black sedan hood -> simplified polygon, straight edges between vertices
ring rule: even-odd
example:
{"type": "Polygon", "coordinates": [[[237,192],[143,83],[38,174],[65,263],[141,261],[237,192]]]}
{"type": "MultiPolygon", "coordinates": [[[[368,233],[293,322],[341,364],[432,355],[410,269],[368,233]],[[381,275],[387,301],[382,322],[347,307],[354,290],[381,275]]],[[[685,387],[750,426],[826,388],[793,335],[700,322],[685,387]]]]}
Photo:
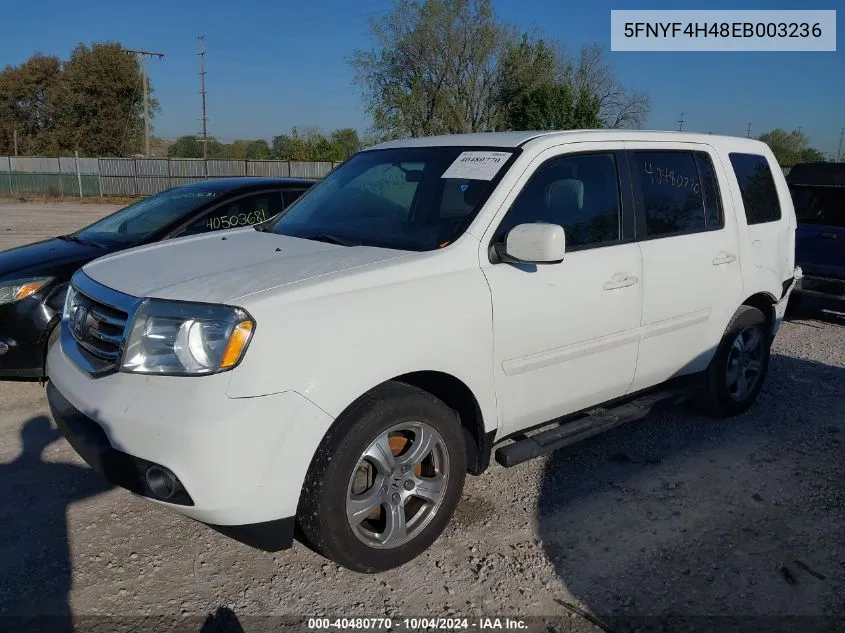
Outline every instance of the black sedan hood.
{"type": "Polygon", "coordinates": [[[87,262],[112,252],[113,250],[58,238],[54,238],[0,252],[0,280],[11,276],[62,275],[66,272],[70,274],[87,262]]]}

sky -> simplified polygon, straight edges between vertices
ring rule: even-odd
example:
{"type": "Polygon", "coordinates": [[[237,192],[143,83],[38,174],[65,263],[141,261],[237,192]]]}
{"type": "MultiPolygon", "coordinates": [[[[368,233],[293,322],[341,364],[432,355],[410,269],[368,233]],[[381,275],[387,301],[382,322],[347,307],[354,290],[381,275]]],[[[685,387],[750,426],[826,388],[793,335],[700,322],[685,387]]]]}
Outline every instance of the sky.
{"type": "MultiPolygon", "coordinates": [[[[120,41],[126,48],[141,48],[165,53],[164,59],[149,59],[149,76],[162,110],[154,121],[154,134],[170,139],[200,131],[198,35],[205,34],[209,133],[227,143],[236,138],[264,138],[311,126],[326,129],[353,127],[364,133],[371,126],[347,59],[357,49],[373,49],[367,21],[386,12],[391,0],[325,0],[306,2],[290,0],[145,0],[139,4],[106,0],[39,0],[6,4],[0,20],[0,66],[21,64],[36,51],[65,59],[78,42],[120,41]]],[[[845,120],[845,43],[840,35],[837,52],[746,52],[724,53],[692,52],[610,52],[610,9],[837,9],[837,32],[845,34],[845,4],[840,0],[798,1],[692,2],[688,0],[624,2],[609,0],[492,0],[498,16],[524,30],[538,28],[573,52],[596,41],[603,44],[619,81],[626,87],[649,92],[652,106],[646,129],[676,129],[683,113],[685,130],[745,136],[748,122],[753,136],[773,128],[800,129],[816,148],[836,154],[845,120]]]]}

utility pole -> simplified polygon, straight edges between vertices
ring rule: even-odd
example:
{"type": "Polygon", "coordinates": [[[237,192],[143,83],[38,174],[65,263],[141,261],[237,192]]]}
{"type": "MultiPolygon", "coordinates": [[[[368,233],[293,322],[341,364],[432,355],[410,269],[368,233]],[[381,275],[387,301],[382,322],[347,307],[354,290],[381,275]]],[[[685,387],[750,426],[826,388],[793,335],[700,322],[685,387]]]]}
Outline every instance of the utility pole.
{"type": "MultiPolygon", "coordinates": [[[[16,127],[13,131],[13,138],[14,154],[16,158],[18,155],[18,139],[17,130],[16,127]]],[[[840,147],[841,145],[841,139],[840,141],[840,147]]]]}
{"type": "Polygon", "coordinates": [[[155,56],[162,60],[164,53],[150,51],[139,49],[123,49],[125,52],[135,54],[140,58],[143,78],[144,106],[145,136],[145,155],[148,159],[150,155],[149,118],[148,81],[146,58],[155,56]]]}
{"type": "Polygon", "coordinates": [[[843,127],[840,134],[839,144],[837,154],[837,162],[842,161],[843,156],[842,152],[843,148],[843,139],[845,139],[845,127],[843,127]]]}
{"type": "Polygon", "coordinates": [[[679,123],[679,126],[678,131],[683,131],[683,127],[685,122],[684,116],[685,112],[680,113],[680,117],[677,122],[679,123]]]}
{"type": "Polygon", "coordinates": [[[202,126],[203,160],[207,160],[207,149],[208,145],[207,132],[206,98],[205,79],[206,73],[204,63],[205,48],[204,45],[204,35],[198,36],[200,49],[199,51],[200,69],[199,73],[200,79],[200,87],[202,114],[201,118],[202,126]]]}
{"type": "Polygon", "coordinates": [[[749,138],[751,138],[751,129],[752,123],[748,121],[747,126],[746,137],[749,138]]]}

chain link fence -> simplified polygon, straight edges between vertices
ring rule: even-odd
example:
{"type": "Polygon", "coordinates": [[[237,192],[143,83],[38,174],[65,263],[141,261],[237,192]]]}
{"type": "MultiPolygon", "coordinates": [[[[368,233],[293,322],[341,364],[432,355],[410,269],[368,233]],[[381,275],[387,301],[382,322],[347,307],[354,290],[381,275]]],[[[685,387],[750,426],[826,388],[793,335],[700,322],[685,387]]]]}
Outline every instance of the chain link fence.
{"type": "Polygon", "coordinates": [[[148,196],[176,186],[206,179],[243,176],[322,178],[340,163],[325,161],[243,160],[108,158],[43,157],[18,157],[0,156],[0,194],[17,195],[35,194],[59,197],[114,196],[148,196]]]}

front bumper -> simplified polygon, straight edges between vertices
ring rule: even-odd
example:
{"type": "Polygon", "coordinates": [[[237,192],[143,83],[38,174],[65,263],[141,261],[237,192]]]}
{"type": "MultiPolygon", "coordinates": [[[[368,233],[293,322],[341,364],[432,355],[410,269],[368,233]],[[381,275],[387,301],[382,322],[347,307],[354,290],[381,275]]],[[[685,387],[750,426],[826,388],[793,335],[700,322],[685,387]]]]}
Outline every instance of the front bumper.
{"type": "Polygon", "coordinates": [[[50,348],[47,361],[50,380],[48,395],[53,416],[71,444],[87,462],[112,482],[257,547],[276,549],[289,545],[302,484],[317,446],[334,419],[298,393],[286,392],[248,398],[230,398],[225,394],[230,374],[188,378],[117,373],[94,379],[74,365],[58,344],[50,348]],[[158,499],[144,478],[150,464],[164,467],[174,475],[185,495],[165,501],[158,499]]]}
{"type": "Polygon", "coordinates": [[[0,306],[0,351],[5,347],[6,351],[0,354],[0,378],[41,378],[44,374],[44,355],[46,342],[53,325],[57,324],[59,315],[35,296],[17,302],[0,306]]]}

